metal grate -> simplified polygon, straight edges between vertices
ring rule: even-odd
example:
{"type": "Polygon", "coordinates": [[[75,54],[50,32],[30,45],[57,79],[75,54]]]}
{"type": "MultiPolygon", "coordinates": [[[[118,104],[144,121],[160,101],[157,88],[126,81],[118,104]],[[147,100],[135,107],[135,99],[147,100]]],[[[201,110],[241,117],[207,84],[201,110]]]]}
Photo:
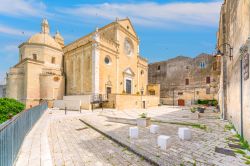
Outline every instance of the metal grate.
{"type": "Polygon", "coordinates": [[[46,102],[42,104],[27,110],[23,111],[11,119],[0,125],[0,166],[11,166],[13,165],[18,154],[20,148],[26,135],[31,129],[37,121],[42,115],[48,107],[46,102]]]}

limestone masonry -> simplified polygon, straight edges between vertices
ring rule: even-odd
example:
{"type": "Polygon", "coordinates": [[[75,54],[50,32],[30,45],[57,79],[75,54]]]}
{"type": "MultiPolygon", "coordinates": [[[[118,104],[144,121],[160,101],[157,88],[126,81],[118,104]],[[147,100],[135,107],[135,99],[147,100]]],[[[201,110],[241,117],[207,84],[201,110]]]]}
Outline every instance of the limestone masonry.
{"type": "Polygon", "coordinates": [[[149,69],[148,73],[149,77],[149,83],[156,84],[160,84],[160,94],[162,104],[181,105],[190,105],[199,99],[217,99],[218,86],[219,82],[220,70],[220,58],[217,59],[210,55],[206,54],[200,54],[198,57],[192,58],[181,56],[165,61],[149,64],[149,69]]]}
{"type": "MultiPolygon", "coordinates": [[[[159,85],[149,85],[150,91],[155,91],[154,95],[148,95],[148,61],[140,56],[139,49],[139,39],[129,19],[117,20],[99,29],[97,27],[95,31],[65,46],[63,38],[58,31],[54,37],[50,36],[50,30],[48,22],[45,18],[41,25],[41,32],[34,35],[19,46],[19,63],[10,69],[7,75],[7,97],[15,98],[25,103],[27,107],[35,106],[42,100],[51,101],[63,99],[63,96],[82,96],[93,96],[103,94],[109,95],[110,99],[106,106],[113,107],[118,107],[122,109],[125,107],[142,107],[155,106],[159,104],[159,93],[157,90],[159,85]],[[129,97],[133,97],[135,100],[129,100],[129,97]],[[141,95],[145,96],[142,99],[141,95]],[[119,103],[126,102],[126,104],[119,103]]],[[[85,103],[84,107],[89,108],[85,103]]]]}
{"type": "Polygon", "coordinates": [[[217,47],[224,55],[222,59],[222,72],[220,80],[220,87],[219,94],[220,102],[220,107],[222,111],[224,119],[232,121],[236,128],[239,133],[250,141],[250,120],[250,104],[249,100],[250,96],[249,62],[250,46],[250,0],[225,0],[221,8],[219,29],[217,35],[217,47]],[[230,53],[233,58],[230,58],[230,53]]]}

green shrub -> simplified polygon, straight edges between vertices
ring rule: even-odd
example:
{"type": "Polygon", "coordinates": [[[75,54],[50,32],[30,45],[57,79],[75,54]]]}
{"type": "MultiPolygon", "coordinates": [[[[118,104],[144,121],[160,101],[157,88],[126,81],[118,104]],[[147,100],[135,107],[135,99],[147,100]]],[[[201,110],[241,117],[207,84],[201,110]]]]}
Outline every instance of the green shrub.
{"type": "Polygon", "coordinates": [[[146,113],[142,113],[141,115],[140,113],[140,118],[147,118],[147,114],[146,113]]]}
{"type": "Polygon", "coordinates": [[[23,110],[24,110],[25,106],[23,103],[21,103],[14,99],[4,98],[0,98],[0,124],[9,119],[23,110]]]}
{"type": "Polygon", "coordinates": [[[193,114],[194,113],[198,110],[194,107],[191,107],[190,110],[193,114]]]}
{"type": "Polygon", "coordinates": [[[217,106],[218,105],[218,101],[216,100],[198,100],[198,104],[205,105],[217,106]]]}

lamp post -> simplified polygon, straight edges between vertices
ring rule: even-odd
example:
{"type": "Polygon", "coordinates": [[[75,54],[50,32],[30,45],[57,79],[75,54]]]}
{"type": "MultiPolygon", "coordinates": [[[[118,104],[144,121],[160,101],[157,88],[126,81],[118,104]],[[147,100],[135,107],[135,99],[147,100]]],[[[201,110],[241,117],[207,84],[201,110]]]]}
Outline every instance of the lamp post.
{"type": "MultiPolygon", "coordinates": [[[[222,99],[222,117],[225,121],[227,118],[227,62],[225,58],[223,58],[222,65],[222,71],[223,75],[222,80],[223,84],[222,99]]],[[[233,60],[233,56],[232,54],[233,48],[230,44],[226,43],[222,43],[224,44],[220,44],[217,48],[216,46],[216,51],[217,51],[215,55],[213,56],[216,57],[220,57],[229,56],[231,62],[232,58],[233,60]],[[224,46],[224,49],[223,49],[225,52],[223,52],[219,49],[223,46],[224,46]],[[229,54],[226,53],[226,51],[227,48],[229,48],[229,54]]]]}
{"type": "Polygon", "coordinates": [[[229,57],[231,61],[233,59],[233,55],[232,54],[233,48],[230,44],[226,43],[224,43],[220,45],[216,48],[217,53],[216,51],[216,54],[213,56],[216,57],[226,56],[227,54],[224,53],[219,49],[223,46],[228,46],[230,50],[229,53],[229,57]]]}
{"type": "Polygon", "coordinates": [[[174,101],[175,99],[174,92],[175,90],[174,83],[169,84],[171,85],[173,92],[172,96],[173,102],[173,107],[175,105],[174,101]]]}
{"type": "Polygon", "coordinates": [[[143,85],[141,89],[140,88],[141,94],[141,108],[143,108],[142,96],[144,91],[143,85]]]}

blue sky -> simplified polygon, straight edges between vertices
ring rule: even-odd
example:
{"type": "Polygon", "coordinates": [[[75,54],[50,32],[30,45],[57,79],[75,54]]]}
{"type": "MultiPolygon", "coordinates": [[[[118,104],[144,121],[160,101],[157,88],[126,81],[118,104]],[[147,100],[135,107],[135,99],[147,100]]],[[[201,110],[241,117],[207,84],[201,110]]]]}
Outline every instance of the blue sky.
{"type": "Polygon", "coordinates": [[[49,21],[52,36],[57,28],[65,39],[66,44],[93,31],[97,26],[101,27],[115,20],[116,17],[121,18],[129,17],[134,25],[137,33],[140,38],[140,49],[141,55],[147,58],[150,62],[154,62],[168,59],[179,55],[183,55],[193,57],[203,52],[211,54],[214,50],[216,42],[216,33],[218,28],[219,14],[222,0],[129,0],[112,0],[108,1],[100,0],[81,0],[83,1],[71,0],[0,0],[0,56],[1,60],[0,65],[0,83],[2,82],[5,74],[9,68],[18,62],[18,45],[27,40],[31,35],[40,31],[40,24],[43,17],[46,17],[49,21]]]}

